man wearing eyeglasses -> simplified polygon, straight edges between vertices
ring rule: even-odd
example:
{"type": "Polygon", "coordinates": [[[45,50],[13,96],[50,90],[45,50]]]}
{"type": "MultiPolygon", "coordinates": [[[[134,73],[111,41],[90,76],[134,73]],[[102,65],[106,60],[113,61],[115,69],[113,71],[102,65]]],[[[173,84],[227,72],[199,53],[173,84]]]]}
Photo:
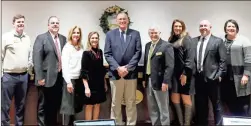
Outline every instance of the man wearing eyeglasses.
{"type": "Polygon", "coordinates": [[[58,33],[60,25],[59,19],[55,16],[51,16],[48,20],[48,32],[38,35],[35,41],[33,50],[33,54],[35,74],[35,83],[38,89],[39,100],[38,101],[38,113],[37,117],[39,126],[50,125],[57,125],[57,115],[60,108],[62,95],[62,88],[64,81],[62,76],[61,57],[61,53],[62,49],[66,42],[66,37],[58,33]]]}

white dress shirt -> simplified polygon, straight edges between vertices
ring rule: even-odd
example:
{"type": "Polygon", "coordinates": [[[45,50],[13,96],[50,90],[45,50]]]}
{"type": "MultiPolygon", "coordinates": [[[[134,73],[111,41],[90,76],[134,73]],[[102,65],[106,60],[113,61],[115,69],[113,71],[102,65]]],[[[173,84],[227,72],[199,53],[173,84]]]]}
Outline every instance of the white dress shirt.
{"type": "MultiPolygon", "coordinates": [[[[57,40],[60,54],[62,55],[61,50],[61,46],[59,38],[59,35],[57,33],[57,40]]],[[[51,35],[54,42],[54,44],[56,44],[55,41],[55,35],[50,32],[51,35]]]]}
{"type": "MultiPolygon", "coordinates": [[[[201,65],[200,63],[201,67],[202,72],[203,70],[203,64],[205,52],[209,39],[211,36],[211,34],[210,34],[206,36],[204,42],[202,50],[202,54],[201,65]]],[[[199,50],[203,37],[204,36],[201,36],[199,41],[197,45],[197,67],[199,64],[198,65],[199,56],[199,50]]]]}
{"type": "MultiPolygon", "coordinates": [[[[123,36],[124,38],[124,42],[126,42],[126,38],[127,30],[128,29],[124,30],[125,32],[123,36]]],[[[122,31],[119,27],[120,35],[121,37],[122,31]]]]}

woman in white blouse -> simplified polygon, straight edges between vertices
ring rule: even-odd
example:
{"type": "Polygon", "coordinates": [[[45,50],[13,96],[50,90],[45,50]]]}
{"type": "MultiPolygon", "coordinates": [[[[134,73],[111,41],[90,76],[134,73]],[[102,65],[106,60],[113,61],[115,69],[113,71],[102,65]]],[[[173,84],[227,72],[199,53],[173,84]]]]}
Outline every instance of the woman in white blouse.
{"type": "Polygon", "coordinates": [[[63,85],[63,93],[61,107],[60,113],[65,115],[65,119],[62,121],[64,121],[64,125],[73,125],[74,117],[75,113],[81,112],[82,110],[83,105],[80,100],[78,100],[77,96],[74,90],[75,85],[83,85],[82,80],[79,78],[80,74],[81,66],[81,62],[83,51],[82,45],[81,44],[82,32],[80,27],[76,26],[75,26],[69,30],[68,41],[63,48],[62,53],[62,69],[63,77],[67,85],[63,85]]]}

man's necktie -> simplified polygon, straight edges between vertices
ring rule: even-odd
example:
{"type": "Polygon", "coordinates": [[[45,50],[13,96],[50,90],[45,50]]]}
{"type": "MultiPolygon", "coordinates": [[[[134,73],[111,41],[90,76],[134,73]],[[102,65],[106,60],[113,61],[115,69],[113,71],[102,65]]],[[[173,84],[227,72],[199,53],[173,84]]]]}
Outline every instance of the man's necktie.
{"type": "Polygon", "coordinates": [[[61,57],[61,53],[60,52],[58,40],[57,41],[58,36],[55,36],[54,40],[55,38],[55,44],[58,58],[58,71],[60,72],[62,68],[61,57]]]}
{"type": "Polygon", "coordinates": [[[198,62],[198,66],[197,64],[198,68],[197,66],[199,72],[203,71],[202,70],[201,67],[202,69],[201,61],[202,63],[202,55],[203,47],[205,39],[203,36],[199,49],[199,55],[198,59],[199,57],[198,62]]]}
{"type": "Polygon", "coordinates": [[[148,55],[147,66],[146,74],[150,75],[151,71],[151,58],[154,48],[155,44],[151,44],[148,55]]]}
{"type": "Polygon", "coordinates": [[[122,31],[120,36],[122,43],[125,43],[125,38],[124,37],[125,31],[122,31]]]}

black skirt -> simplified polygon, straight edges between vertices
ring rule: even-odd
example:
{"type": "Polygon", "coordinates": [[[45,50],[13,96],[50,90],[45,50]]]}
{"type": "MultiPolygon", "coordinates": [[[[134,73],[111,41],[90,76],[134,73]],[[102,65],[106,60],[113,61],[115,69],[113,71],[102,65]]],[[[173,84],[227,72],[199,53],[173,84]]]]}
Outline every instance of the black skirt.
{"type": "Polygon", "coordinates": [[[98,104],[102,103],[106,101],[106,93],[104,89],[104,87],[100,87],[99,89],[101,90],[91,88],[91,85],[90,87],[91,95],[90,97],[86,97],[85,92],[85,88],[83,83],[81,84],[77,84],[75,87],[75,92],[76,96],[75,97],[77,102],[77,106],[78,104],[87,105],[91,105],[98,104]]]}
{"type": "Polygon", "coordinates": [[[172,82],[172,87],[171,91],[174,93],[178,93],[188,95],[194,95],[195,93],[195,80],[194,76],[190,77],[191,78],[187,77],[187,82],[183,87],[181,84],[180,80],[180,76],[178,75],[174,76],[173,75],[172,82]]]}

